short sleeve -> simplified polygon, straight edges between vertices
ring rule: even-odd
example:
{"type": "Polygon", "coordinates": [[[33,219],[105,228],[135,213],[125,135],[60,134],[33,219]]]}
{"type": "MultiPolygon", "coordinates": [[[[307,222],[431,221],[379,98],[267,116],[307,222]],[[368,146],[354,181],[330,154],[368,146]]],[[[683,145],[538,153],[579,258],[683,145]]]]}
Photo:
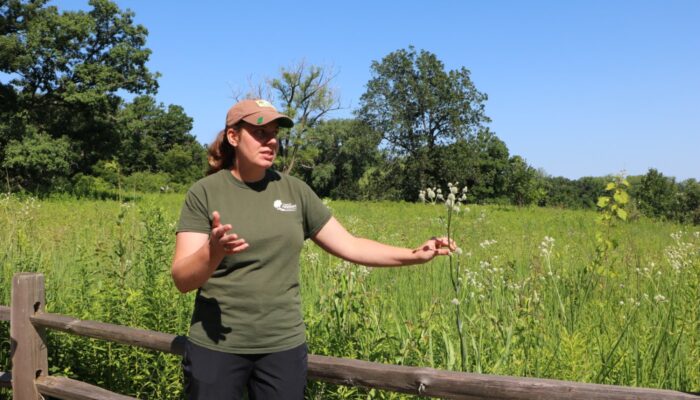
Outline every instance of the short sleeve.
{"type": "Polygon", "coordinates": [[[331,212],[311,188],[303,182],[300,182],[302,193],[303,206],[303,213],[304,238],[307,239],[315,235],[331,218],[331,212]]]}
{"type": "Polygon", "coordinates": [[[184,203],[181,210],[180,217],[176,232],[193,232],[210,233],[211,229],[211,222],[209,212],[206,205],[206,197],[204,189],[200,186],[194,186],[187,191],[184,203]]]}

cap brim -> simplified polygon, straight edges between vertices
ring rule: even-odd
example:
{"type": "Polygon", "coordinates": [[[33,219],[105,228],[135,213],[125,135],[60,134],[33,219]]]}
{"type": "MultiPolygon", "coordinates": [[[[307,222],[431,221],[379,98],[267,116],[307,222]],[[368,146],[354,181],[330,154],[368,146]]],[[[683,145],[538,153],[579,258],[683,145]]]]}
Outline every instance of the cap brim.
{"type": "Polygon", "coordinates": [[[258,126],[264,125],[269,123],[273,121],[277,121],[280,127],[291,128],[294,124],[292,120],[288,116],[272,111],[270,112],[259,112],[253,113],[241,119],[250,124],[258,126]]]}

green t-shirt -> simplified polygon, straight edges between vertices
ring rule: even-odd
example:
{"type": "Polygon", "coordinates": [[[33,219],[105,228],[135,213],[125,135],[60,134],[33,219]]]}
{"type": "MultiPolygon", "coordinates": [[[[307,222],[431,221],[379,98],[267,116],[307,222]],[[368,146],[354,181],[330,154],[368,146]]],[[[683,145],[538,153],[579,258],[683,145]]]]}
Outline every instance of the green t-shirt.
{"type": "Polygon", "coordinates": [[[183,206],[177,231],[210,233],[213,211],[219,211],[222,224],[231,224],[234,232],[249,243],[249,248],[240,253],[226,256],[209,279],[197,292],[189,337],[196,344],[220,351],[245,354],[267,353],[288,350],[305,342],[305,331],[302,317],[299,284],[299,258],[304,240],[318,232],[331,217],[330,211],[303,181],[268,169],[263,180],[251,184],[239,181],[226,169],[195,182],[188,192],[183,206]]]}

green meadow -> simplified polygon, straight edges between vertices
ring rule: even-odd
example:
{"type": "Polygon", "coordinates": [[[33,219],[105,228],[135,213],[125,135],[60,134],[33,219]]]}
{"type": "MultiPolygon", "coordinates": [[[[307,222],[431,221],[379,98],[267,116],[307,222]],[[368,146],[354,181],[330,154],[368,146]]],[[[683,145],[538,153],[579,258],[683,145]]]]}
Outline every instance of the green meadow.
{"type": "MultiPolygon", "coordinates": [[[[460,269],[457,293],[450,278],[450,259],[444,256],[426,265],[397,268],[368,268],[344,262],[327,254],[308,241],[302,253],[301,279],[310,353],[407,365],[476,372],[700,392],[700,235],[699,228],[638,218],[603,229],[593,211],[468,205],[452,216],[452,234],[462,250],[451,259],[460,269]],[[600,237],[615,245],[601,252],[600,237]],[[462,341],[455,324],[458,315],[462,324],[462,341]]],[[[0,304],[9,304],[12,274],[22,271],[37,271],[46,275],[47,311],[89,319],[185,335],[188,327],[194,294],[181,295],[172,285],[169,270],[182,194],[141,195],[121,202],[66,199],[40,200],[4,195],[0,198],[0,304]]],[[[175,399],[181,396],[180,364],[177,357],[50,331],[49,350],[51,373],[72,377],[140,398],[175,399]]],[[[351,233],[391,244],[414,247],[431,237],[446,234],[447,212],[443,205],[411,203],[328,201],[328,206],[351,233]]],[[[406,398],[402,395],[310,382],[308,398],[406,398]]],[[[9,332],[7,323],[2,323],[0,370],[9,370],[9,332]]]]}

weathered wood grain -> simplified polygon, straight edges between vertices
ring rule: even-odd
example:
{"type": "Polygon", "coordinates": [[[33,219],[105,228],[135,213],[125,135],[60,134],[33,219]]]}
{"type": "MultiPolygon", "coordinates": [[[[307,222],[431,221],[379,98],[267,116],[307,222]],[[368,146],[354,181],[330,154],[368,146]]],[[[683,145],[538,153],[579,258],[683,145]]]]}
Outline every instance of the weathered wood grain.
{"type": "Polygon", "coordinates": [[[135,398],[111,392],[99,387],[79,381],[64,377],[53,376],[39,377],[35,384],[41,394],[67,400],[135,400],[135,398]]]}
{"type": "Polygon", "coordinates": [[[44,309],[45,296],[43,275],[30,273],[18,273],[13,278],[10,330],[10,347],[12,363],[12,388],[14,400],[37,400],[41,398],[34,385],[34,378],[48,375],[48,362],[47,351],[43,328],[34,326],[29,319],[34,314],[40,312],[44,309]]]}
{"type": "MultiPolygon", "coordinates": [[[[309,379],[345,385],[380,389],[424,396],[455,399],[484,400],[523,400],[527,399],[570,400],[621,400],[625,399],[650,400],[700,400],[700,396],[676,391],[582,383],[545,379],[512,377],[455,372],[427,368],[390,365],[358,360],[309,355],[309,379]]],[[[25,318],[38,328],[50,328],[73,334],[120,343],[173,354],[182,355],[186,337],[94,321],[87,321],[63,315],[37,312],[28,314],[25,318]]],[[[65,399],[132,399],[85,383],[66,378],[41,376],[36,381],[36,387],[44,394],[65,399]]]]}
{"type": "Polygon", "coordinates": [[[184,349],[185,337],[153,331],[94,321],[83,320],[58,314],[40,313],[31,317],[31,322],[36,325],[82,336],[110,341],[178,355],[183,355],[184,349]]]}
{"type": "Polygon", "coordinates": [[[311,355],[309,359],[309,378],[318,380],[351,386],[362,386],[418,395],[453,399],[486,400],[527,400],[537,399],[560,400],[611,400],[615,399],[662,400],[667,399],[700,400],[700,396],[675,391],[581,383],[548,379],[523,378],[456,372],[432,369],[382,364],[364,361],[311,355]]]}

